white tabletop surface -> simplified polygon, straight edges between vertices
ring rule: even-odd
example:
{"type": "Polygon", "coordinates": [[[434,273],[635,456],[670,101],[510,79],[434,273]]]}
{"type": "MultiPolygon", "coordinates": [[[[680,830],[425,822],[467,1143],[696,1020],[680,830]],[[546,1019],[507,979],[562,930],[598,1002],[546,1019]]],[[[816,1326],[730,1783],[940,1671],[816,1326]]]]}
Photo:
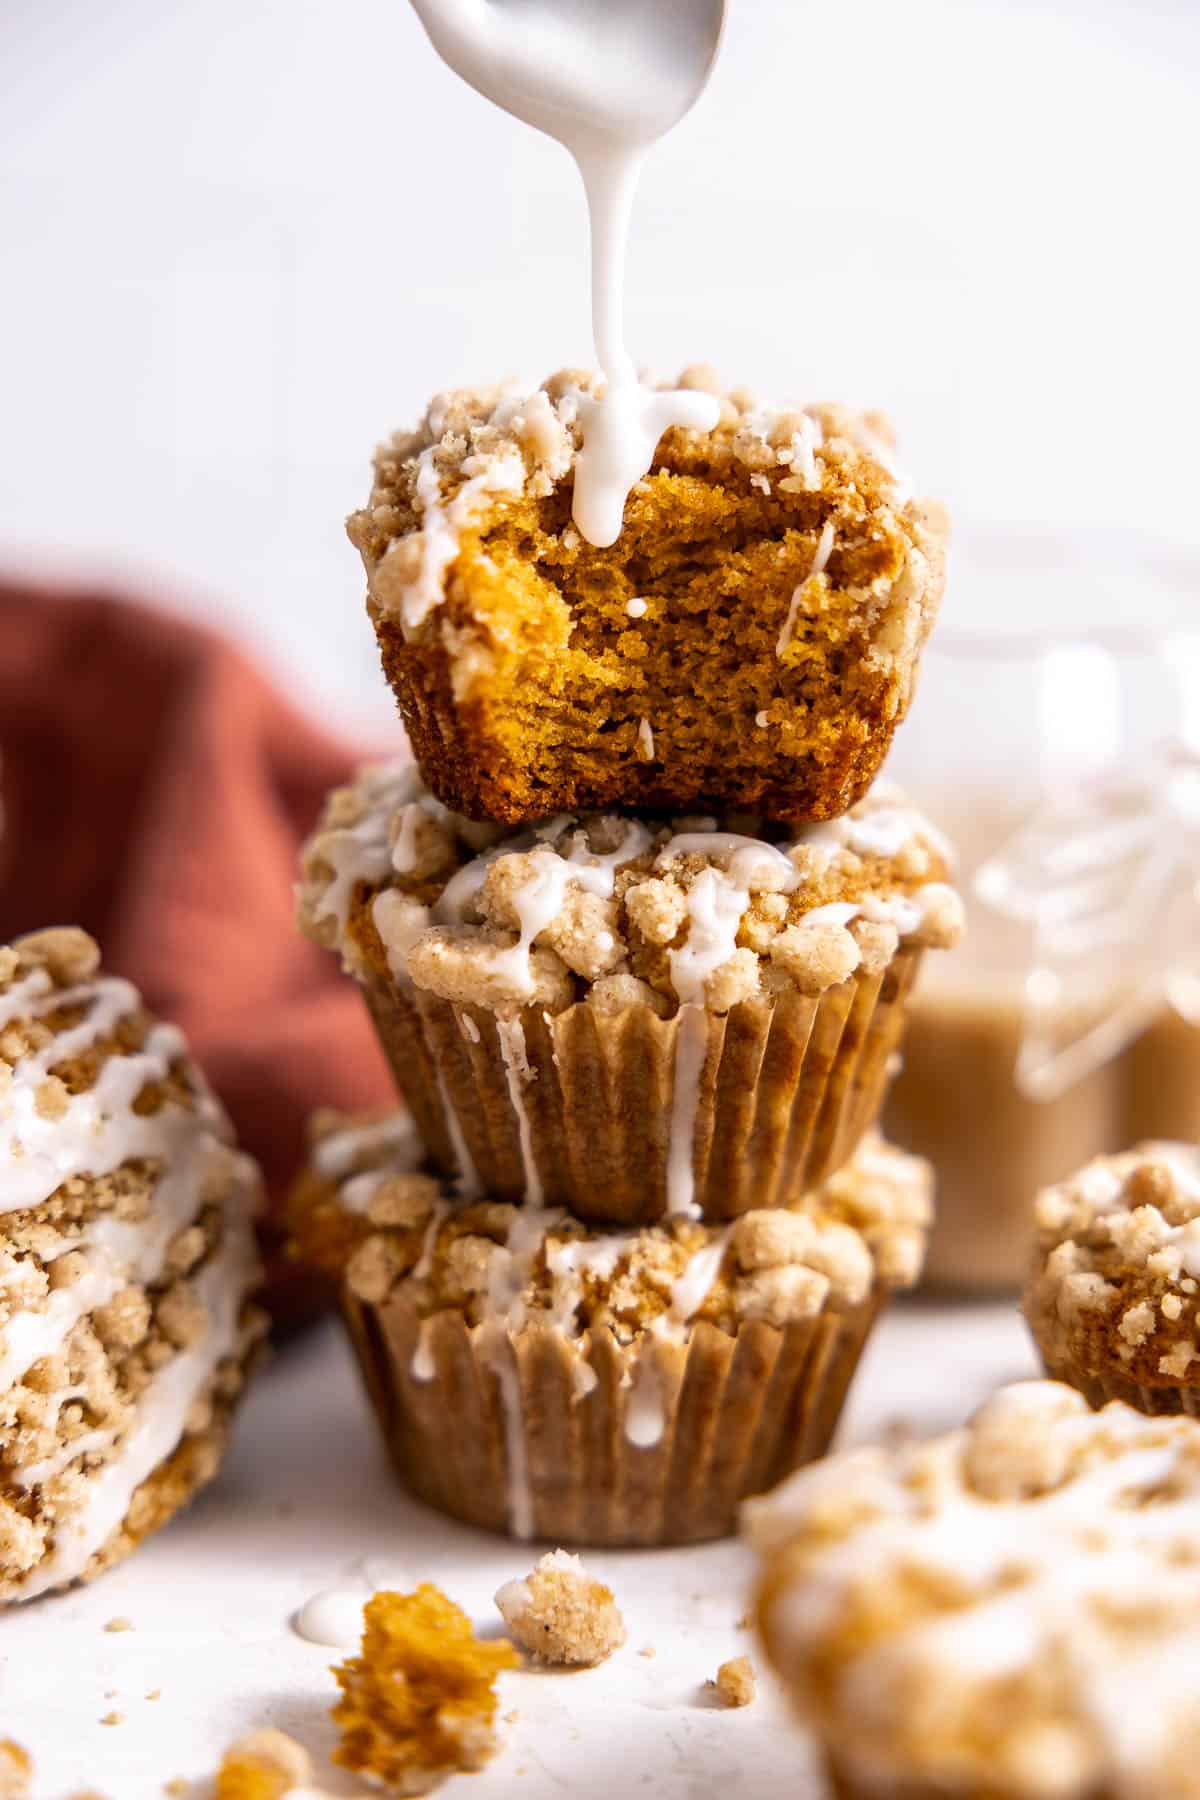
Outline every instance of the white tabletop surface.
{"type": "MultiPolygon", "coordinates": [[[[92,1586],[12,1612],[0,1623],[0,1736],[12,1735],[35,1756],[35,1800],[61,1800],[85,1784],[112,1800],[161,1800],[164,1782],[184,1776],[199,1800],[224,1746],[246,1729],[273,1724],[301,1739],[321,1762],[335,1739],[326,1715],[335,1690],[327,1668],[340,1654],[303,1642],[289,1621],[312,1593],[353,1578],[365,1559],[376,1582],[404,1588],[433,1579],[483,1627],[499,1623],[490,1599],[501,1582],[529,1569],[529,1549],[454,1525],[404,1497],[386,1468],[341,1334],[331,1323],[278,1353],[247,1402],[230,1459],[219,1481],[174,1525],[92,1586]],[[106,1621],[128,1617],[134,1630],[109,1634],[106,1621]]],[[[589,1554],[586,1564],[611,1584],[628,1624],[628,1644],[600,1669],[569,1674],[517,1671],[502,1677],[503,1711],[516,1712],[499,1755],[483,1774],[452,1779],[441,1792],[466,1800],[520,1793],[522,1800],[603,1800],[642,1793],[667,1799],[817,1800],[804,1742],[762,1671],[757,1702],[738,1712],[711,1705],[703,1686],[724,1659],[756,1648],[742,1628],[751,1562],[739,1544],[678,1550],[589,1554]]],[[[930,1433],[957,1423],[997,1385],[1034,1372],[1033,1353],[1013,1307],[895,1306],[873,1339],[846,1414],[841,1442],[860,1441],[897,1424],[930,1433]]],[[[354,1794],[356,1785],[329,1768],[320,1778],[331,1794],[354,1794]]]]}

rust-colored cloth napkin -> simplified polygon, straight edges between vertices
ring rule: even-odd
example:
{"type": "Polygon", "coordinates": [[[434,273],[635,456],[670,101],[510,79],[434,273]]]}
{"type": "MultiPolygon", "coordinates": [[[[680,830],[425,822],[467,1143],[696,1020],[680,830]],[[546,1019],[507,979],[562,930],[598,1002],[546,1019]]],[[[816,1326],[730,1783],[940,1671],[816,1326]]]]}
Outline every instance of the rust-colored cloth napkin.
{"type": "MultiPolygon", "coordinates": [[[[0,943],[42,925],[80,923],[100,941],[106,966],[137,983],[151,1009],[179,1024],[234,1120],[240,1140],[263,1165],[275,1215],[305,1149],[305,1116],[318,1105],[355,1109],[386,1103],[393,1093],[360,999],[331,956],[303,940],[294,925],[292,892],[299,848],[329,788],[345,778],[356,757],[295,711],[245,657],[223,639],[190,623],[101,592],[69,592],[0,583],[0,783],[4,812],[0,852],[0,943]]],[[[301,1292],[275,1289],[285,1308],[303,1304],[301,1292]]]]}

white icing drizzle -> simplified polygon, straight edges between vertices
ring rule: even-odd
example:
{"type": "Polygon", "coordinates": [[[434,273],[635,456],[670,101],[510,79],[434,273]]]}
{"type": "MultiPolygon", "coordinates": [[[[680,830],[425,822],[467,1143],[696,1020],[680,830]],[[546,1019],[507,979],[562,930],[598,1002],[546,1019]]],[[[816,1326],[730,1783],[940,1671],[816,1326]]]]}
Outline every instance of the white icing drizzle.
{"type": "Polygon", "coordinates": [[[523,1082],[531,1076],[526,1051],[524,1028],[519,1018],[504,1019],[498,1017],[496,1021],[497,1035],[505,1068],[508,1091],[517,1123],[519,1144],[524,1176],[525,1201],[528,1206],[536,1208],[541,1206],[544,1191],[533,1148],[531,1127],[524,1096],[523,1082]]]}
{"type": "Polygon", "coordinates": [[[624,1434],[634,1447],[649,1448],[660,1442],[666,1426],[662,1373],[657,1358],[656,1343],[663,1341],[682,1343],[688,1338],[691,1323],[714,1286],[727,1250],[729,1229],[721,1231],[708,1245],[693,1254],[672,1286],[670,1306],[652,1321],[639,1352],[625,1411],[624,1434]]]}
{"type": "Polygon", "coordinates": [[[470,1151],[457,1110],[450,1099],[444,1070],[438,1061],[436,1066],[439,1095],[452,1151],[458,1170],[457,1184],[460,1194],[465,1197],[477,1195],[482,1191],[477,1169],[470,1151]]]}
{"type": "Polygon", "coordinates": [[[332,1648],[352,1648],[360,1643],[364,1628],[363,1614],[368,1594],[364,1586],[325,1589],[314,1594],[299,1609],[292,1619],[292,1629],[298,1637],[311,1644],[332,1648]]]}
{"type": "Polygon", "coordinates": [[[432,1350],[432,1336],[434,1317],[430,1316],[421,1320],[418,1330],[417,1341],[410,1364],[410,1373],[413,1380],[422,1383],[426,1383],[432,1380],[436,1373],[436,1364],[432,1350]]]}
{"type": "Polygon", "coordinates": [[[103,976],[75,988],[58,989],[47,972],[39,968],[0,996],[0,1027],[17,1018],[39,1019],[61,1009],[84,1008],[86,1016],[79,1025],[59,1032],[40,1050],[19,1060],[0,1099],[0,1157],[5,1171],[0,1213],[34,1207],[48,1199],[63,1182],[78,1174],[104,1175],[133,1158],[169,1157],[179,1142],[195,1133],[198,1123],[224,1129],[223,1114],[199,1076],[193,1076],[194,1112],[169,1103],[153,1114],[137,1115],[131,1105],[146,1083],[164,1081],[186,1049],[181,1033],[173,1026],[154,1025],[138,1053],[108,1055],[92,1088],[66,1096],[64,1110],[54,1117],[43,1116],[37,1108],[37,1092],[53,1068],[85,1053],[139,1007],[139,998],[131,983],[103,976]]]}
{"type": "MultiPolygon", "coordinates": [[[[596,355],[607,381],[602,398],[579,395],[578,412],[584,439],[575,464],[573,520],[583,537],[599,547],[616,542],[629,492],[647,472],[662,434],[672,426],[711,431],[721,415],[716,397],[695,391],[661,392],[641,386],[624,345],[621,320],[625,249],[634,193],[646,149],[688,112],[708,78],[720,37],[698,13],[690,21],[657,8],[523,6],[517,19],[502,7],[463,7],[446,0],[416,0],[416,8],[439,55],[478,92],[561,143],[577,162],[587,195],[592,242],[592,313],[596,355]]],[[[457,517],[447,517],[436,507],[437,473],[431,456],[424,500],[426,533],[434,538],[410,606],[418,622],[440,600],[445,567],[454,554],[457,517]]]]}
{"type": "Polygon", "coordinates": [[[330,918],[335,919],[340,938],[345,933],[351,899],[357,881],[380,882],[392,866],[389,836],[393,814],[421,791],[419,774],[413,764],[396,762],[364,771],[358,780],[365,804],[363,815],[352,825],[331,827],[319,833],[311,845],[313,853],[331,869],[331,879],[313,896],[312,915],[317,922],[330,918]]]}
{"type": "Polygon", "coordinates": [[[1054,1655],[1060,1678],[1056,1689],[1088,1729],[1098,1731],[1112,1769],[1096,1785],[1124,1797],[1147,1792],[1140,1779],[1157,1764],[1185,1713],[1193,1717],[1200,1591],[1194,1556],[1197,1487],[1192,1432],[1181,1432],[1158,1446],[1144,1441],[1157,1426],[1128,1408],[1108,1407],[1100,1414],[1064,1411],[1061,1387],[1032,1381],[1003,1391],[983,1410],[994,1435],[1010,1410],[1017,1442],[1031,1428],[1054,1434],[1060,1457],[1094,1439],[1111,1446],[1058,1486],[1010,1500],[979,1493],[960,1474],[976,1426],[908,1453],[856,1452],[802,1472],[748,1511],[752,1538],[766,1553],[789,1542],[827,1495],[852,1505],[856,1492],[870,1509],[853,1532],[814,1553],[805,1576],[773,1608],[772,1629],[796,1645],[815,1643],[836,1623],[843,1599],[904,1569],[950,1579],[962,1603],[883,1638],[854,1657],[842,1675],[838,1703],[847,1718],[884,1722],[895,1712],[909,1670],[934,1678],[937,1671],[982,1684],[1020,1672],[1037,1657],[1054,1655]],[[1159,1622],[1147,1611],[1147,1595],[1159,1590],[1167,1610],[1159,1622]],[[931,1473],[911,1485],[905,1478],[912,1455],[931,1473]]]}
{"type": "Polygon", "coordinates": [[[655,743],[653,730],[648,719],[643,716],[639,721],[637,736],[638,752],[640,759],[646,761],[652,761],[655,754],[655,743]]]}
{"type": "Polygon", "coordinates": [[[248,1187],[253,1178],[250,1165],[198,1125],[192,1143],[181,1146],[153,1190],[148,1220],[134,1223],[101,1214],[84,1227],[80,1237],[63,1239],[58,1255],[77,1250],[86,1256],[86,1265],[73,1284],[49,1290],[42,1307],[15,1313],[0,1332],[0,1393],[6,1392],[36,1362],[60,1349],[81,1319],[111,1302],[127,1284],[146,1284],[161,1274],[169,1243],[197,1216],[209,1184],[225,1169],[232,1179],[241,1168],[241,1186],[248,1187]]]}
{"type": "Polygon", "coordinates": [[[534,1530],[534,1507],[528,1460],[523,1403],[519,1373],[514,1348],[505,1332],[494,1333],[495,1340],[490,1360],[496,1379],[504,1418],[507,1474],[507,1495],[509,1526],[512,1536],[525,1542],[533,1537],[534,1530]]]}
{"type": "Polygon", "coordinates": [[[629,617],[636,619],[644,617],[648,609],[647,602],[644,598],[634,597],[627,602],[626,612],[629,617]]]}
{"type": "Polygon", "coordinates": [[[225,1235],[220,1248],[189,1285],[208,1316],[207,1330],[199,1343],[176,1353],[157,1375],[138,1403],[134,1424],[108,1461],[88,1477],[81,1509],[58,1524],[51,1550],[16,1588],[24,1600],[76,1579],[122,1523],[137,1489],[180,1443],[189,1406],[208,1388],[221,1361],[239,1350],[241,1308],[259,1267],[250,1219],[231,1206],[225,1220],[225,1235]]]}
{"type": "Polygon", "coordinates": [[[328,1179],[339,1180],[348,1175],[356,1162],[377,1152],[386,1153],[389,1173],[407,1172],[420,1166],[423,1152],[414,1126],[407,1113],[394,1113],[377,1121],[343,1127],[322,1137],[312,1149],[313,1168],[328,1179]]]}
{"type": "Polygon", "coordinates": [[[498,455],[477,460],[468,457],[461,466],[466,477],[451,500],[443,503],[440,476],[435,460],[436,446],[430,446],[419,454],[414,494],[422,516],[422,552],[418,577],[404,587],[400,608],[403,627],[408,634],[415,633],[443,599],[446,572],[458,554],[461,534],[494,497],[519,495],[524,488],[526,474],[523,456],[515,443],[504,447],[498,455]]]}
{"type": "Polygon", "coordinates": [[[431,1271],[437,1236],[442,1223],[450,1209],[448,1201],[439,1199],[434,1202],[423,1236],[421,1252],[412,1271],[412,1278],[416,1283],[427,1280],[431,1271]]]}
{"type": "Polygon", "coordinates": [[[667,1211],[669,1215],[699,1217],[699,1209],[695,1202],[694,1138],[703,1072],[707,1054],[707,1017],[703,1006],[685,1002],[680,1008],[677,1019],[673,1064],[673,1085],[667,1173],[667,1211]]]}
{"type": "Polygon", "coordinates": [[[834,528],[831,520],[827,520],[822,529],[809,573],[805,580],[794,589],[788,612],[776,644],[776,657],[781,658],[791,643],[795,630],[797,617],[807,582],[825,571],[834,543],[834,528]]]}
{"type": "Polygon", "coordinates": [[[625,1403],[623,1429],[626,1440],[636,1448],[652,1448],[660,1442],[665,1429],[665,1412],[661,1378],[656,1361],[654,1344],[648,1341],[640,1349],[625,1403]]]}

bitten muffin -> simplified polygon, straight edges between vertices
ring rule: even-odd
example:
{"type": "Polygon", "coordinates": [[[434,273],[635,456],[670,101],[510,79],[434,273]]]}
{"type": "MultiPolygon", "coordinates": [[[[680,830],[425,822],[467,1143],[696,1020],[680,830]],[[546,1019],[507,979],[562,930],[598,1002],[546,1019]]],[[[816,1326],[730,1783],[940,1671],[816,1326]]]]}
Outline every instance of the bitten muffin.
{"type": "Polygon", "coordinates": [[[39,932],[0,950],[0,1543],[0,1603],[26,1599],[101,1572],[169,1518],[216,1470],[264,1317],[246,1301],[259,1276],[251,1219],[260,1194],[257,1170],[232,1144],[223,1112],[187,1055],[181,1033],[148,1017],[130,983],[100,973],[98,948],[81,930],[39,932]]]}
{"type": "Polygon", "coordinates": [[[1150,1420],[1116,1402],[1093,1414],[1081,1396],[1054,1382],[1029,1382],[999,1392],[966,1427],[929,1443],[852,1452],[795,1475],[776,1492],[745,1509],[749,1536],[763,1559],[757,1618],[770,1658],[826,1756],[833,1792],[844,1800],[1193,1800],[1200,1792],[1200,1693],[1193,1678],[1200,1647],[1200,1556],[1195,1528],[1200,1492],[1200,1427],[1188,1419],[1150,1420]]]}
{"type": "Polygon", "coordinates": [[[1035,1207],[1038,1241],[1034,1271],[1026,1295],[1025,1312],[1048,1373],[1078,1388],[1094,1405],[1120,1398],[1148,1413],[1200,1413],[1200,1155],[1195,1145],[1149,1143],[1120,1155],[1098,1158],[1073,1177],[1039,1194],[1035,1207]]]}
{"type": "Polygon", "coordinates": [[[895,789],[880,784],[842,820],[777,832],[750,818],[563,817],[519,834],[470,824],[443,809],[410,766],[367,770],[352,787],[334,792],[304,856],[299,912],[302,929],[339,953],[360,985],[394,1072],[438,1168],[494,1198],[565,1204],[583,1218],[627,1224],[677,1214],[717,1219],[797,1198],[843,1163],[878,1114],[902,1028],[905,1002],[925,947],[953,945],[961,934],[962,904],[947,883],[950,850],[895,789]]]}
{"type": "MultiPolygon", "coordinates": [[[[562,1211],[457,1197],[419,1166],[416,1140],[382,1143],[377,1124],[369,1126],[353,1174],[333,1178],[316,1165],[296,1188],[292,1227],[298,1256],[341,1275],[344,1316],[398,1474],[421,1499],[469,1523],[521,1537],[592,1545],[687,1542],[731,1531],[739,1501],[827,1447],[864,1343],[886,1294],[918,1279],[931,1210],[928,1166],[874,1140],[802,1208],[751,1211],[727,1228],[682,1221],[601,1233],[562,1211]]],[[[326,1140],[347,1146],[354,1128],[328,1120],[326,1140]]]]}
{"type": "MultiPolygon", "coordinates": [[[[415,430],[396,434],[378,450],[371,499],[347,524],[367,570],[368,601],[385,668],[426,778],[441,801],[467,816],[515,823],[560,812],[613,807],[742,809],[795,820],[837,817],[869,788],[910,701],[921,650],[936,616],[944,579],[945,516],[935,504],[913,500],[893,466],[887,423],[834,405],[771,413],[737,390],[725,397],[713,432],[672,428],[660,442],[649,474],[630,494],[619,539],[605,550],[589,545],[570,521],[582,407],[599,389],[599,377],[564,371],[531,394],[496,388],[438,395],[415,430]]],[[[689,370],[682,385],[717,387],[710,371],[689,370]]]]}

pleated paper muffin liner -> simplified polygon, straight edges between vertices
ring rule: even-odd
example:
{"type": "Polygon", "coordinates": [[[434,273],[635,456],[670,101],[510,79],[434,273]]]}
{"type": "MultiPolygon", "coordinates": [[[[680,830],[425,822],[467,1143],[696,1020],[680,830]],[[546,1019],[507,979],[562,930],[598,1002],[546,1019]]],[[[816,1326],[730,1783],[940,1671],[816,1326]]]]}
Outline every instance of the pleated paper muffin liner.
{"type": "Polygon", "coordinates": [[[827,1450],[861,1354],[881,1304],[880,1295],[781,1327],[749,1319],[733,1335],[701,1321],[682,1342],[646,1333],[626,1347],[605,1328],[574,1339],[541,1323],[509,1331],[493,1320],[471,1328],[459,1310],[443,1310],[422,1321],[410,1297],[399,1291],[376,1307],[345,1291],[346,1322],[393,1462],[403,1483],[422,1501],[466,1523],[519,1538],[595,1547],[681,1544],[718,1538],[735,1531],[739,1504],[827,1450]]]}
{"type": "Polygon", "coordinates": [[[688,1006],[666,1021],[642,1004],[611,1013],[582,1002],[555,1016],[531,1007],[507,1020],[480,1007],[456,1005],[423,990],[375,981],[363,988],[377,1033],[436,1166],[495,1198],[565,1206],[589,1222],[644,1224],[694,1204],[704,1220],[731,1219],[752,1208],[793,1203],[844,1165],[881,1109],[922,951],[901,947],[883,973],[856,975],[815,997],[794,992],[740,1003],[723,1016],[688,1006]]]}
{"type": "Polygon", "coordinates": [[[1185,1384],[1164,1383],[1151,1385],[1137,1380],[1128,1372],[1116,1367],[1108,1371],[1084,1370],[1073,1363],[1057,1360],[1053,1362],[1042,1353],[1042,1365],[1047,1376],[1075,1388],[1097,1410],[1112,1401],[1120,1401],[1146,1415],[1161,1416],[1186,1415],[1200,1419],[1200,1390],[1185,1384]]]}

